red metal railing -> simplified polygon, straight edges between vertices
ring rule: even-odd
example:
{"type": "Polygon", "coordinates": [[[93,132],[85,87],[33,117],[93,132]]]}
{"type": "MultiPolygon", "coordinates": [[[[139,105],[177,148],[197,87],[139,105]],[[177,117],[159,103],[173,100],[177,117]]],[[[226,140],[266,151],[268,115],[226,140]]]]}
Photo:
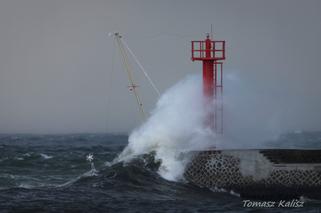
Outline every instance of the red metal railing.
{"type": "Polygon", "coordinates": [[[191,44],[192,51],[192,55],[191,59],[194,61],[195,60],[224,60],[225,58],[225,41],[211,41],[211,49],[209,50],[208,51],[205,47],[205,41],[192,41],[192,46],[191,44]],[[206,57],[206,55],[210,55],[210,57],[206,57]],[[209,52],[211,53],[209,54],[205,54],[209,52]]]}

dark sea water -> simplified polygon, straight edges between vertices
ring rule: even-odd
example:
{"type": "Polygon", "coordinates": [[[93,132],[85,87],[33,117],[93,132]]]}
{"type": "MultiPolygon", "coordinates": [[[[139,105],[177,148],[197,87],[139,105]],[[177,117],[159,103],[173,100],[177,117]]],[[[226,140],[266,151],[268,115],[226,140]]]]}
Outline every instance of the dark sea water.
{"type": "MultiPolygon", "coordinates": [[[[158,164],[154,162],[152,156],[141,156],[129,163],[119,163],[108,167],[105,162],[113,160],[127,144],[127,136],[122,136],[98,134],[81,134],[77,135],[0,135],[0,212],[321,212],[321,201],[305,200],[304,208],[272,209],[260,209],[244,208],[242,198],[226,192],[214,192],[204,188],[200,188],[189,183],[169,182],[160,177],[157,173],[158,164]],[[94,155],[94,170],[85,158],[90,152],[94,155]]],[[[297,142],[297,147],[320,148],[321,140],[321,133],[299,133],[283,136],[282,144],[297,142]]]]}

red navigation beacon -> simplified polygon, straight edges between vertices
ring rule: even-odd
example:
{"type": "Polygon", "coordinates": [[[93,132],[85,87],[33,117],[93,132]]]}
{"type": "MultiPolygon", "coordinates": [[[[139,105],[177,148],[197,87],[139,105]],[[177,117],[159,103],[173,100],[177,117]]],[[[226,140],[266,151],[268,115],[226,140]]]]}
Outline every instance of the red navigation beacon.
{"type": "Polygon", "coordinates": [[[204,96],[208,103],[212,103],[214,100],[213,110],[209,110],[211,111],[208,116],[208,120],[206,122],[212,129],[216,133],[223,134],[223,105],[222,101],[223,83],[223,62],[221,61],[225,60],[225,41],[213,41],[208,34],[204,41],[192,41],[191,44],[192,61],[198,60],[203,62],[203,92],[204,96]]]}

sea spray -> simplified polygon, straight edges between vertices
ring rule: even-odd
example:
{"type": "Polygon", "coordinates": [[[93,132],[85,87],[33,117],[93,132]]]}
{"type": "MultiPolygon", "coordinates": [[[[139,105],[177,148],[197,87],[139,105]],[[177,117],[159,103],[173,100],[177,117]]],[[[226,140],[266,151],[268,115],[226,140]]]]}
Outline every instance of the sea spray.
{"type": "Polygon", "coordinates": [[[185,166],[189,159],[188,155],[183,154],[191,151],[205,149],[211,146],[215,146],[214,141],[215,136],[211,130],[204,127],[204,119],[206,115],[206,111],[203,104],[202,83],[200,75],[192,75],[186,77],[168,90],[162,95],[157,103],[156,108],[152,111],[151,115],[143,125],[133,131],[129,137],[129,143],[125,149],[120,154],[114,162],[129,161],[139,155],[155,152],[155,160],[162,162],[158,171],[164,179],[175,181],[182,179],[185,166]]]}

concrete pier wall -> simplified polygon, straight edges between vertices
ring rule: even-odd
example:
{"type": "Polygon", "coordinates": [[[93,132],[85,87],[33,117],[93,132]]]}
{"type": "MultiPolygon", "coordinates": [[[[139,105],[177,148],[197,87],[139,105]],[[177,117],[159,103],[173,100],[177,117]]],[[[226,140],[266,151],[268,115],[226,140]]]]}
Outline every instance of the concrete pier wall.
{"type": "Polygon", "coordinates": [[[222,189],[235,192],[244,197],[263,198],[273,198],[278,199],[305,196],[312,198],[321,198],[321,150],[283,150],[272,149],[268,150],[209,150],[196,152],[193,159],[187,167],[184,175],[187,180],[199,186],[214,189],[222,189]]]}

